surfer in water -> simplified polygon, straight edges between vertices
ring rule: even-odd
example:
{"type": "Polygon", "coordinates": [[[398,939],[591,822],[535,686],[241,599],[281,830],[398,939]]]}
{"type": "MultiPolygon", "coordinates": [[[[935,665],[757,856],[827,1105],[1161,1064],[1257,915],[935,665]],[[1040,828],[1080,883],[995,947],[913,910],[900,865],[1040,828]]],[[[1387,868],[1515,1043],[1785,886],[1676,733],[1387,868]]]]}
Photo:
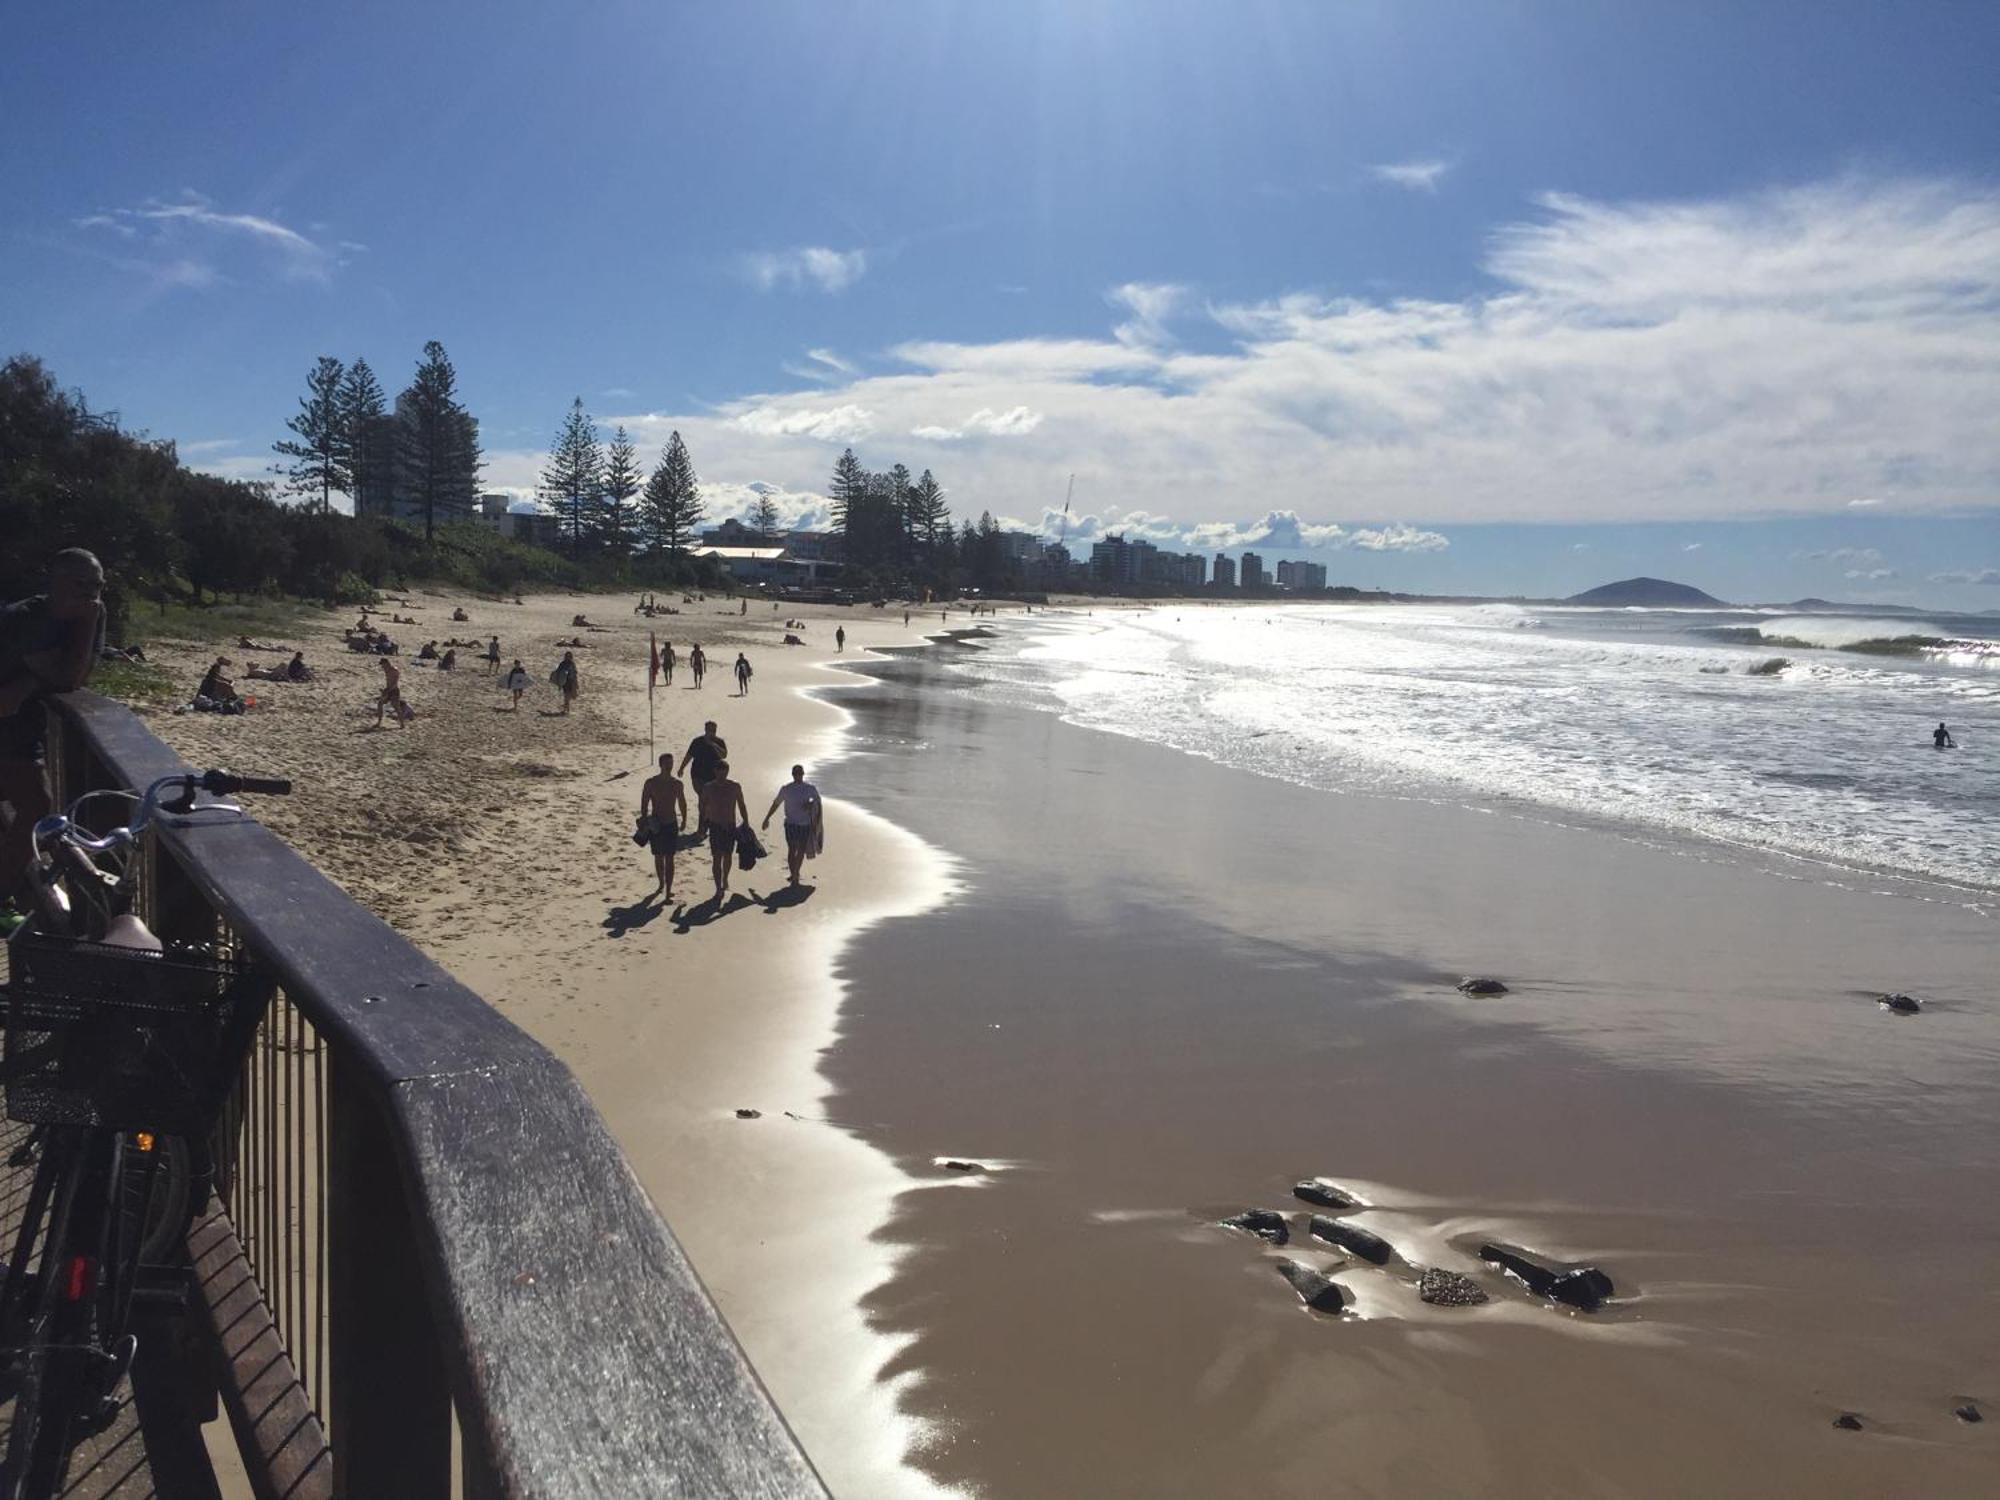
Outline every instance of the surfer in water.
{"type": "Polygon", "coordinates": [[[1955,742],[1944,722],[1940,722],[1933,734],[1934,748],[1941,750],[1955,748],[1955,742]]]}

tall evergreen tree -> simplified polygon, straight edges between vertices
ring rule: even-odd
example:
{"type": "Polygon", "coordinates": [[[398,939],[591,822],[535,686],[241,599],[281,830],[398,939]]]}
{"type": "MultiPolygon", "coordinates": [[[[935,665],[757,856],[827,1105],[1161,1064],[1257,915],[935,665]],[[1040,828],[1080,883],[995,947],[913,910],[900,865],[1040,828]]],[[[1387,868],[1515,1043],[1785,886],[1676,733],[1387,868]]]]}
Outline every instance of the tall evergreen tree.
{"type": "Polygon", "coordinates": [[[317,497],[320,511],[330,512],[332,492],[348,493],[352,487],[340,397],[345,370],[340,359],[321,355],[308,376],[307,394],[299,400],[300,409],[286,424],[297,438],[277,441],[273,450],[292,462],[276,467],[290,493],[317,497]]]}
{"type": "Polygon", "coordinates": [[[923,556],[934,564],[941,541],[950,537],[950,517],[943,490],[927,468],[911,489],[908,504],[911,534],[923,556]]]}
{"type": "Polygon", "coordinates": [[[905,567],[914,553],[909,522],[910,500],[912,481],[907,466],[898,461],[886,474],[888,497],[888,512],[884,517],[886,539],[892,543],[896,562],[905,567]]]}
{"type": "Polygon", "coordinates": [[[780,519],[777,506],[768,493],[761,492],[752,514],[751,523],[753,528],[765,542],[772,542],[780,533],[780,519]]]}
{"type": "Polygon", "coordinates": [[[562,424],[540,478],[540,492],[558,517],[558,528],[570,544],[572,555],[579,555],[595,533],[594,523],[603,481],[603,458],[594,423],[577,397],[562,424]]]}
{"type": "Polygon", "coordinates": [[[476,423],[457,402],[454,370],[440,342],[428,341],[411,385],[399,396],[396,405],[399,445],[399,490],[422,516],[427,540],[433,538],[438,523],[469,512],[476,497],[478,469],[481,465],[476,423]]]}
{"type": "Polygon", "coordinates": [[[860,530],[865,533],[869,475],[850,446],[836,462],[829,490],[832,529],[842,537],[850,559],[854,559],[855,530],[854,523],[858,522],[860,530]]]}
{"type": "Polygon", "coordinates": [[[357,358],[347,369],[340,388],[339,397],[343,452],[351,479],[350,493],[356,515],[389,512],[397,465],[395,430],[389,419],[385,393],[365,359],[357,358]]]}
{"type": "Polygon", "coordinates": [[[690,457],[680,434],[675,430],[649,479],[641,503],[642,525],[649,547],[675,556],[685,551],[702,517],[703,507],[690,457]]]}
{"type": "Polygon", "coordinates": [[[636,520],[634,501],[641,491],[643,479],[635,447],[622,424],[615,431],[606,451],[595,527],[598,545],[619,558],[631,552],[636,520]]]}

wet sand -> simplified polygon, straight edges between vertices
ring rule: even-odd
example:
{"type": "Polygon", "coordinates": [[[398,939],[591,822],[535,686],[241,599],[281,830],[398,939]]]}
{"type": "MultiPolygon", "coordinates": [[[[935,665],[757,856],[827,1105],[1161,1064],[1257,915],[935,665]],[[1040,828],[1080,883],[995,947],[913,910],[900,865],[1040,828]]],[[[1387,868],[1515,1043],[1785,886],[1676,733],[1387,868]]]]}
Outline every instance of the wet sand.
{"type": "Polygon", "coordinates": [[[828,1114],[918,1179],[882,1231],[895,1271],[865,1302],[872,1328],[903,1346],[884,1372],[931,1435],[915,1459],[935,1481],[986,1495],[1990,1495],[2000,1492],[2000,1425],[1954,1419],[1967,1398],[2000,1416],[2000,1023],[1992,985],[1996,924],[1949,892],[1452,807],[1306,790],[969,697],[930,653],[871,670],[883,680],[832,694],[857,720],[842,788],[962,860],[960,896],[940,909],[871,926],[847,947],[828,1114]],[[1390,1240],[1400,1257],[1381,1270],[1299,1238],[1280,1252],[1213,1222],[1250,1205],[1304,1215],[1290,1185],[1315,1174],[1349,1185],[1373,1206],[1352,1219],[1390,1240]],[[1473,1258],[1487,1237],[1603,1266],[1619,1296],[1594,1316],[1540,1304],[1473,1258]],[[1356,1309],[1332,1319],[1306,1310],[1274,1270],[1279,1254],[1330,1268],[1356,1309]],[[1474,1273],[1494,1300],[1469,1309],[1426,1307],[1413,1289],[1420,1264],[1474,1273]],[[1925,995],[1924,1016],[1889,1016],[1870,997],[1891,988],[1925,995]],[[1489,972],[1514,992],[1469,1000],[1452,983],[1489,972]],[[935,1165],[945,1155],[991,1167],[968,1176],[935,1165]]]}

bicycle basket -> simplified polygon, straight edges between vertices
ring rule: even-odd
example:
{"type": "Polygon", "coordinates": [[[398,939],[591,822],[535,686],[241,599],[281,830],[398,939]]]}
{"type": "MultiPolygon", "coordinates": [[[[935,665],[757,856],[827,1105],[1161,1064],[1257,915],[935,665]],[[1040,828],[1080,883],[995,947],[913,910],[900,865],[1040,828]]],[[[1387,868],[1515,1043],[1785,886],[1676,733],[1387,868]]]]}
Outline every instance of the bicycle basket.
{"type": "Polygon", "coordinates": [[[219,1051],[240,967],[199,948],[172,945],[158,954],[46,934],[23,928],[8,943],[10,978],[4,1048],[6,1114],[14,1121],[197,1135],[207,1130],[228,1088],[219,1051]]]}

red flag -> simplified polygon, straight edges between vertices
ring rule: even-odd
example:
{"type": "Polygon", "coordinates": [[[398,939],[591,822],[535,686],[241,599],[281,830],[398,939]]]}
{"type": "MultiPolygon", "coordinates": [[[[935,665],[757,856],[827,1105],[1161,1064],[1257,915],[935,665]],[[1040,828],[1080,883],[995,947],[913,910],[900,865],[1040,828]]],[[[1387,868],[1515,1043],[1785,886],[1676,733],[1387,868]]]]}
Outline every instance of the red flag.
{"type": "Polygon", "coordinates": [[[649,632],[650,648],[649,675],[648,686],[649,694],[653,691],[660,669],[660,657],[657,644],[656,632],[649,632]]]}

